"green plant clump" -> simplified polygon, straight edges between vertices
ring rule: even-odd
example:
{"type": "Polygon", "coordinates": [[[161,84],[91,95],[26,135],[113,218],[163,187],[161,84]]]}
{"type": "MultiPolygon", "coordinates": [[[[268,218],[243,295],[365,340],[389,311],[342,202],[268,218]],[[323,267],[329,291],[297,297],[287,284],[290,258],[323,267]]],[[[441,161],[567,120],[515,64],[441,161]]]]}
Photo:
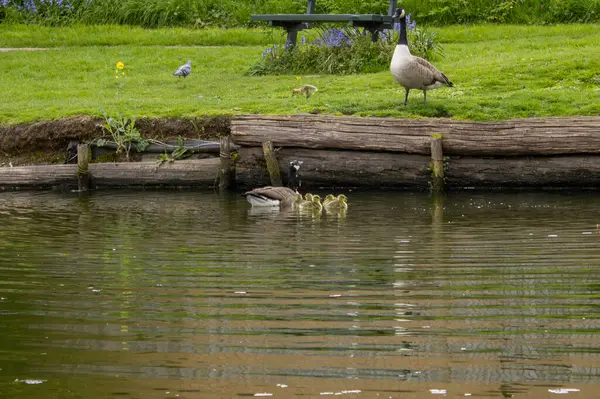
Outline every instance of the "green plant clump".
{"type": "MultiPolygon", "coordinates": [[[[296,46],[274,44],[263,52],[261,60],[250,68],[248,75],[291,74],[349,74],[381,72],[389,67],[390,56],[393,52],[397,41],[400,24],[396,23],[393,30],[382,31],[374,43],[370,32],[347,27],[335,28],[317,27],[318,37],[310,43],[304,35],[296,46]]],[[[443,55],[442,47],[436,39],[436,34],[429,31],[425,28],[417,27],[415,22],[410,20],[410,14],[407,19],[410,50],[412,54],[431,60],[443,55]]]]}
{"type": "MultiPolygon", "coordinates": [[[[112,143],[116,144],[116,154],[125,153],[127,160],[129,160],[129,155],[132,148],[138,152],[144,151],[150,143],[142,137],[139,131],[135,126],[135,118],[129,118],[120,116],[115,118],[109,117],[106,113],[102,113],[105,119],[105,122],[102,126],[104,131],[109,133],[112,139],[112,143]]],[[[94,143],[100,147],[104,146],[108,141],[104,139],[98,139],[94,143]]]]}

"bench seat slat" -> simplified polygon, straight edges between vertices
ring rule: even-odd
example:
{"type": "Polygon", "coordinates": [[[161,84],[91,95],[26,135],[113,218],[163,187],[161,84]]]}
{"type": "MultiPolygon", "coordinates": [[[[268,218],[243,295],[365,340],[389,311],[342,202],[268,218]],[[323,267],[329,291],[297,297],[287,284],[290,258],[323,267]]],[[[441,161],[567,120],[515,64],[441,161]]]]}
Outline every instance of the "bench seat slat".
{"type": "Polygon", "coordinates": [[[383,22],[392,23],[394,19],[390,16],[379,14],[256,14],[251,16],[251,20],[256,21],[266,21],[295,22],[299,23],[304,22],[343,22],[350,21],[373,22],[383,22]]]}

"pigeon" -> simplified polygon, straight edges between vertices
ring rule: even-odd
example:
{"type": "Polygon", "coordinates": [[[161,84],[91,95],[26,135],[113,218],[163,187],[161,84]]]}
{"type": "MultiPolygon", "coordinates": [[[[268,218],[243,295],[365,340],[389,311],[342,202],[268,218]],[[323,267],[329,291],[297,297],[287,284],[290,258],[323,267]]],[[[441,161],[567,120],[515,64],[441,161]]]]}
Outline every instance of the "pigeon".
{"type": "Polygon", "coordinates": [[[181,66],[175,71],[173,75],[175,76],[179,76],[184,78],[188,76],[191,72],[191,60],[188,60],[187,63],[181,66]]]}

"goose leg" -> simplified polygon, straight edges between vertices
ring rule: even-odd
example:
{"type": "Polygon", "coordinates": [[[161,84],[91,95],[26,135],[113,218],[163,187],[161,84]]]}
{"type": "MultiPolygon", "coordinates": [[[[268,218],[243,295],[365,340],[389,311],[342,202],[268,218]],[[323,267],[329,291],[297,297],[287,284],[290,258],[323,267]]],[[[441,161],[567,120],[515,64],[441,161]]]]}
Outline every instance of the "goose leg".
{"type": "Polygon", "coordinates": [[[405,91],[406,89],[405,100],[404,105],[407,106],[409,91],[411,89],[406,88],[405,91]]]}
{"type": "Polygon", "coordinates": [[[426,90],[423,90],[424,94],[424,104],[426,104],[426,90]]]}

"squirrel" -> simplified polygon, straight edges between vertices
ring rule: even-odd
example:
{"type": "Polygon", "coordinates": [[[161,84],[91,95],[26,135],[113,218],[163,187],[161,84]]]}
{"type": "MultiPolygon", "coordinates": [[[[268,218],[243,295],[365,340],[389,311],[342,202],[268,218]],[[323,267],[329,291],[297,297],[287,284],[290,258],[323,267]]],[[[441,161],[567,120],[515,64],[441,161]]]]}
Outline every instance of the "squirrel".
{"type": "Polygon", "coordinates": [[[316,87],[312,85],[306,84],[304,85],[303,85],[299,88],[294,88],[292,91],[292,96],[303,94],[305,94],[306,98],[308,98],[313,94],[318,91],[317,87],[316,87]]]}

